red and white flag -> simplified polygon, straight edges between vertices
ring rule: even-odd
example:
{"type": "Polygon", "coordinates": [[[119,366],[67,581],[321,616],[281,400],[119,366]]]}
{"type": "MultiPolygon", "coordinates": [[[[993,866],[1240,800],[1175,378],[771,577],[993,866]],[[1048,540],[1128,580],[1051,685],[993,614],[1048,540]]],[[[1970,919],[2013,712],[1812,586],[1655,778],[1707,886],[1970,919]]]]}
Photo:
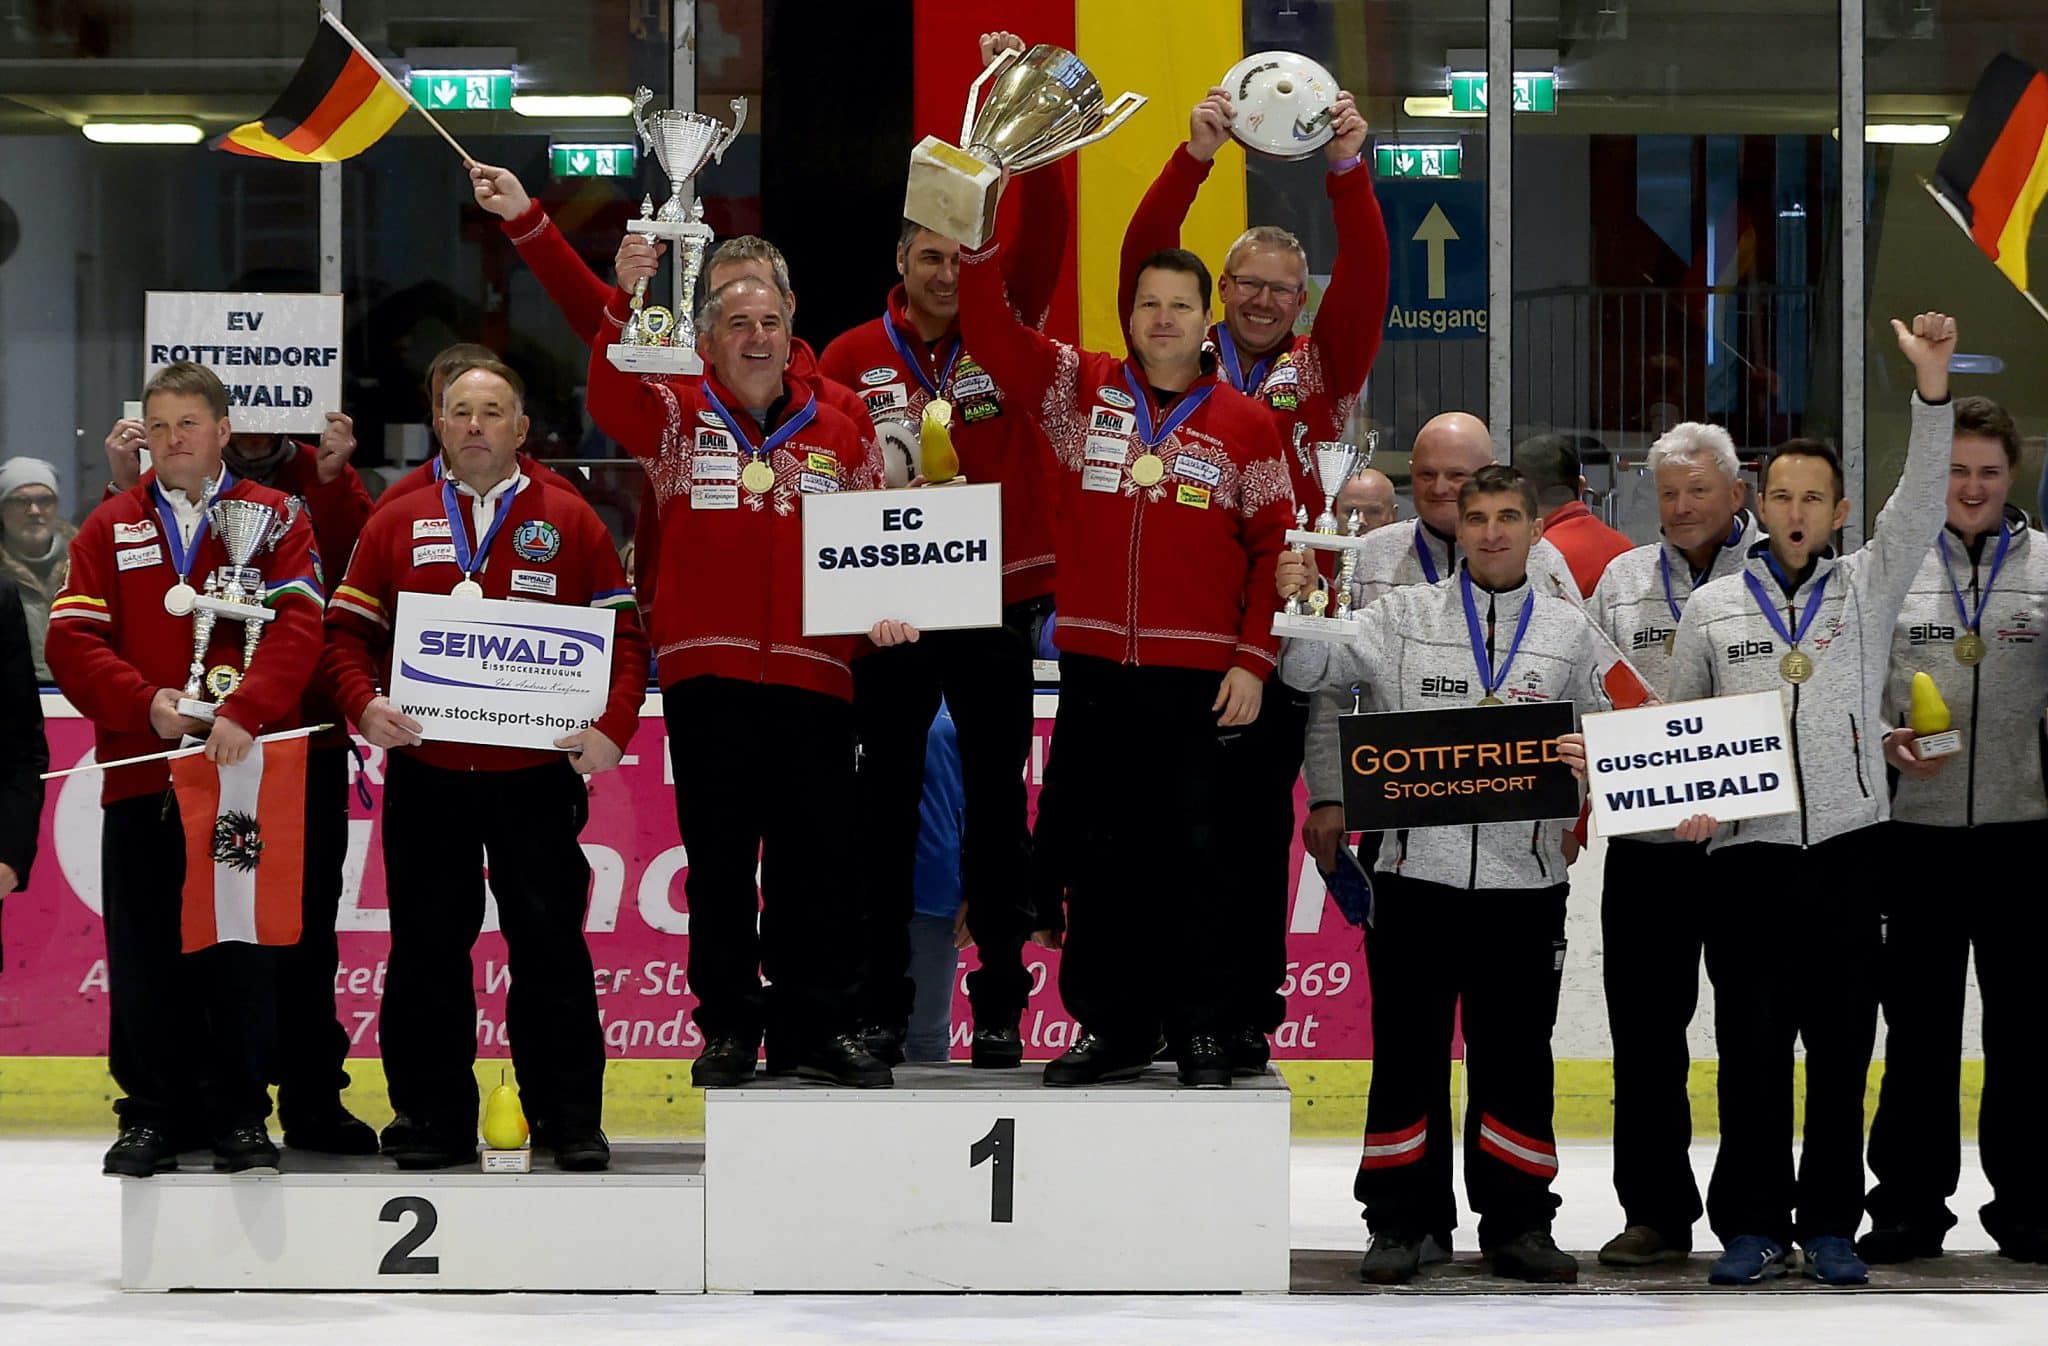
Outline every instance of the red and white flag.
{"type": "Polygon", "coordinates": [[[258,740],[242,763],[222,769],[198,752],[171,759],[170,768],[187,842],[182,914],[182,948],[188,954],[226,941],[284,946],[296,943],[301,934],[307,737],[301,735],[258,740]]]}

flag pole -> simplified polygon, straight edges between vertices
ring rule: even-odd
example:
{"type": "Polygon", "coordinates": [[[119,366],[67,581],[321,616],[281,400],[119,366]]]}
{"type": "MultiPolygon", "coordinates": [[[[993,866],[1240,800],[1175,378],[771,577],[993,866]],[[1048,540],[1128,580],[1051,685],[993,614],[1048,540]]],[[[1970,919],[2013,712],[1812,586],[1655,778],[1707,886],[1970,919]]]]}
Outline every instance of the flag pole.
{"type": "Polygon", "coordinates": [[[2029,291],[2021,290],[2021,294],[2044,320],[2048,320],[2048,307],[2044,307],[2042,302],[2029,291]]]}
{"type": "MultiPolygon", "coordinates": [[[[205,751],[205,744],[180,748],[101,763],[91,763],[68,769],[44,773],[39,779],[47,781],[79,774],[163,760],[177,759],[205,751]]],[[[329,722],[260,736],[253,740],[258,743],[268,743],[304,737],[335,727],[329,722]]]]}
{"type": "MultiPolygon", "coordinates": [[[[1965,233],[1976,245],[1967,223],[1953,204],[1925,177],[1916,175],[1918,182],[1936,203],[1965,233]]],[[[2048,308],[2028,290],[2015,286],[2019,293],[2044,320],[2048,320],[2048,308]]]]}
{"type": "Polygon", "coordinates": [[[321,12],[323,20],[348,42],[354,50],[366,60],[384,81],[421,115],[461,158],[465,165],[474,164],[474,160],[431,113],[415,99],[409,88],[392,74],[379,58],[369,51],[342,22],[339,17],[323,6],[321,12]]]}

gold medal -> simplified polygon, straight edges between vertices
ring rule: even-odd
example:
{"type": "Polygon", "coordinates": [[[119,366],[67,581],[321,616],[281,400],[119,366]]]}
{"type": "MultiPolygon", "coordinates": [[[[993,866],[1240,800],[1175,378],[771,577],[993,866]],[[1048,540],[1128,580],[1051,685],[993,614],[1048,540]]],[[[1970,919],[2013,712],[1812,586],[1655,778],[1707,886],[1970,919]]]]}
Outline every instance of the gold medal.
{"type": "Polygon", "coordinates": [[[757,459],[748,463],[741,475],[741,482],[745,489],[756,495],[765,494],[775,486],[776,480],[774,469],[766,462],[757,459]]]}
{"type": "Polygon", "coordinates": [[[1130,470],[1133,481],[1141,487],[1150,487],[1158,483],[1162,478],[1164,471],[1162,459],[1156,454],[1148,452],[1139,456],[1131,466],[1130,470]]]}
{"type": "Polygon", "coordinates": [[[1966,667],[1975,667],[1985,658],[1987,651],[1987,644],[1980,635],[1973,631],[1965,634],[1956,641],[1953,648],[1957,662],[1966,667]]]}
{"type": "Polygon", "coordinates": [[[205,686],[216,702],[223,701],[237,689],[242,678],[242,672],[229,665],[220,665],[208,670],[205,676],[205,686]]]}
{"type": "Polygon", "coordinates": [[[1322,616],[1328,605],[1329,599],[1328,594],[1324,591],[1319,589],[1310,594],[1307,601],[1313,616],[1322,616]]]}
{"type": "Polygon", "coordinates": [[[1504,705],[1502,699],[1492,694],[1488,694],[1480,699],[1477,704],[1482,707],[1496,707],[1504,705]]]}
{"type": "Polygon", "coordinates": [[[1812,677],[1815,669],[1814,663],[1810,656],[1795,648],[1789,651],[1781,658],[1780,665],[1781,674],[1785,680],[1795,685],[1804,683],[1812,677]]]}

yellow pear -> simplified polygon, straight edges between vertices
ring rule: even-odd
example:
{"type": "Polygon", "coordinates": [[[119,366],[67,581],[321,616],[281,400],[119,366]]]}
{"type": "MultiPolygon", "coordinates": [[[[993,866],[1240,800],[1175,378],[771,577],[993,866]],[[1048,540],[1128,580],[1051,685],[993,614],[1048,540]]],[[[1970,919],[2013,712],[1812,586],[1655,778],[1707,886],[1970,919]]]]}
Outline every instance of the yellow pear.
{"type": "Polygon", "coordinates": [[[950,436],[952,407],[947,401],[935,398],[925,405],[920,424],[920,473],[927,481],[935,484],[952,481],[959,473],[959,461],[950,436]]]}
{"type": "Polygon", "coordinates": [[[1951,715],[1930,675],[1924,671],[1914,673],[1911,685],[1909,723],[1916,735],[1925,736],[1946,731],[1951,727],[1951,715]]]}
{"type": "Polygon", "coordinates": [[[497,1150],[518,1150],[524,1146],[528,1138],[529,1128],[514,1087],[502,1083],[491,1091],[484,1104],[481,1133],[487,1147],[497,1150]]]}

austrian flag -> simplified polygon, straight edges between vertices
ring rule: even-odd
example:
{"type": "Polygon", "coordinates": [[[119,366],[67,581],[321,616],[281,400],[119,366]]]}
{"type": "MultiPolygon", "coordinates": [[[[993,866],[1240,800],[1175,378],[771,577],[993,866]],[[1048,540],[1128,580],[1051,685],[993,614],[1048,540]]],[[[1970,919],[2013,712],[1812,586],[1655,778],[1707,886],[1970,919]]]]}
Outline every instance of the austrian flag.
{"type": "Polygon", "coordinates": [[[296,943],[301,933],[307,737],[301,736],[257,741],[242,763],[222,769],[198,752],[171,759],[170,767],[187,842],[181,926],[183,952],[191,953],[225,941],[284,946],[296,943]]]}

